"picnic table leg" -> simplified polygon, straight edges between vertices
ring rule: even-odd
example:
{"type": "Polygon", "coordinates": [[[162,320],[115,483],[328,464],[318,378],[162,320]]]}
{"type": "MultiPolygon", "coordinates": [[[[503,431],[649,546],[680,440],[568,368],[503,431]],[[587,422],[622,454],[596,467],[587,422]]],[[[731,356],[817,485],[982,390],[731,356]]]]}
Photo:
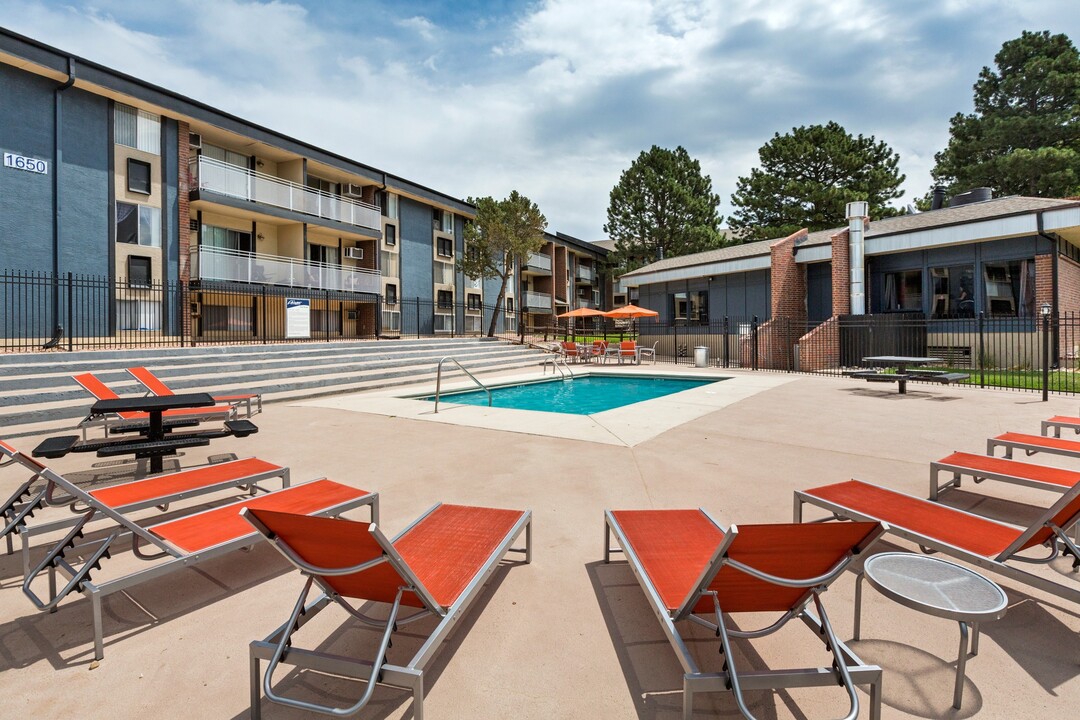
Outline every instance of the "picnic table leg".
{"type": "MultiPolygon", "coordinates": [[[[159,441],[164,439],[163,412],[150,412],[148,435],[149,441],[159,441]]],[[[157,474],[163,472],[163,457],[159,454],[153,454],[150,458],[150,470],[151,474],[157,474]]]]}
{"type": "Polygon", "coordinates": [[[899,394],[906,394],[906,366],[903,364],[899,364],[897,370],[898,374],[900,374],[901,378],[898,382],[898,386],[899,394]]]}

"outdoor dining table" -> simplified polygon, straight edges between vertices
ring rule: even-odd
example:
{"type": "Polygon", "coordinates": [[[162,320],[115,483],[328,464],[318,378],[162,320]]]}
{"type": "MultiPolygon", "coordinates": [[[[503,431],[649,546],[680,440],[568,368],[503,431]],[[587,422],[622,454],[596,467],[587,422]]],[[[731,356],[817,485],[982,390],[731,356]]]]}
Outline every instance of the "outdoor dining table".
{"type": "Polygon", "coordinates": [[[862,358],[863,365],[871,365],[877,367],[896,367],[899,394],[906,394],[906,384],[908,377],[907,371],[909,366],[920,366],[942,364],[944,360],[934,357],[906,356],[870,356],[862,358]]]}
{"type": "MultiPolygon", "coordinates": [[[[109,438],[79,442],[77,436],[66,436],[51,438],[40,444],[32,454],[37,457],[58,458],[70,452],[96,452],[98,456],[133,455],[139,459],[150,459],[150,474],[163,472],[163,456],[175,454],[181,448],[205,446],[213,439],[231,436],[242,437],[257,432],[257,427],[248,420],[232,420],[224,422],[224,428],[180,433],[172,433],[163,420],[166,412],[175,409],[209,407],[215,405],[215,399],[208,393],[189,393],[164,396],[133,397],[98,400],[90,409],[91,415],[104,415],[123,412],[143,412],[148,414],[148,424],[140,427],[137,437],[109,438]]],[[[112,432],[124,432],[126,428],[121,427],[112,432]]]]}

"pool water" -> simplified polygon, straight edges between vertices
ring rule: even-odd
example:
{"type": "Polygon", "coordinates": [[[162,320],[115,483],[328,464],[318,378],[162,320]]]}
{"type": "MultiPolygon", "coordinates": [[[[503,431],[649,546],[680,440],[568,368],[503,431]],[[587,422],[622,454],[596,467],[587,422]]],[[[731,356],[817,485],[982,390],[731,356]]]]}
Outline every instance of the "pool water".
{"type": "MultiPolygon", "coordinates": [[[[586,415],[600,412],[718,382],[717,379],[702,380],[678,378],[639,376],[629,377],[590,376],[567,380],[554,380],[491,388],[492,407],[586,415]]],[[[487,394],[482,390],[440,395],[440,402],[487,406],[487,394]]],[[[434,396],[427,396],[423,400],[434,401],[434,396]]]]}

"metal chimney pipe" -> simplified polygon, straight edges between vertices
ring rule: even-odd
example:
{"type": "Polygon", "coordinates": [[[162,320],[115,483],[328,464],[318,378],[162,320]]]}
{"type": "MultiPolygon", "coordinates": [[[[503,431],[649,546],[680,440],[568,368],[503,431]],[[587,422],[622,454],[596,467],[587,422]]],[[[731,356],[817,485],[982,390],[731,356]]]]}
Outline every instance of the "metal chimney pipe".
{"type": "Polygon", "coordinates": [[[864,201],[857,201],[846,204],[846,216],[848,221],[849,241],[850,302],[851,306],[851,313],[855,315],[866,315],[864,272],[865,272],[864,233],[864,223],[868,213],[868,203],[864,201]]]}

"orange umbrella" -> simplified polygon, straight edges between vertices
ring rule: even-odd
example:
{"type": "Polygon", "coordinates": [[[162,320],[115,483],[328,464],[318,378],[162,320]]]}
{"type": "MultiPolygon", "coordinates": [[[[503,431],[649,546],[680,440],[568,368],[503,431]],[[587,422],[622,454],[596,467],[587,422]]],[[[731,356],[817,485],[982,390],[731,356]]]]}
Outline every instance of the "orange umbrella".
{"type": "Polygon", "coordinates": [[[605,312],[595,309],[586,307],[582,307],[571,311],[560,314],[556,317],[561,318],[576,318],[583,317],[604,316],[605,312]]]}
{"type": "Polygon", "coordinates": [[[659,312],[646,309],[631,304],[603,313],[605,317],[627,319],[646,317],[659,317],[659,312]]]}

